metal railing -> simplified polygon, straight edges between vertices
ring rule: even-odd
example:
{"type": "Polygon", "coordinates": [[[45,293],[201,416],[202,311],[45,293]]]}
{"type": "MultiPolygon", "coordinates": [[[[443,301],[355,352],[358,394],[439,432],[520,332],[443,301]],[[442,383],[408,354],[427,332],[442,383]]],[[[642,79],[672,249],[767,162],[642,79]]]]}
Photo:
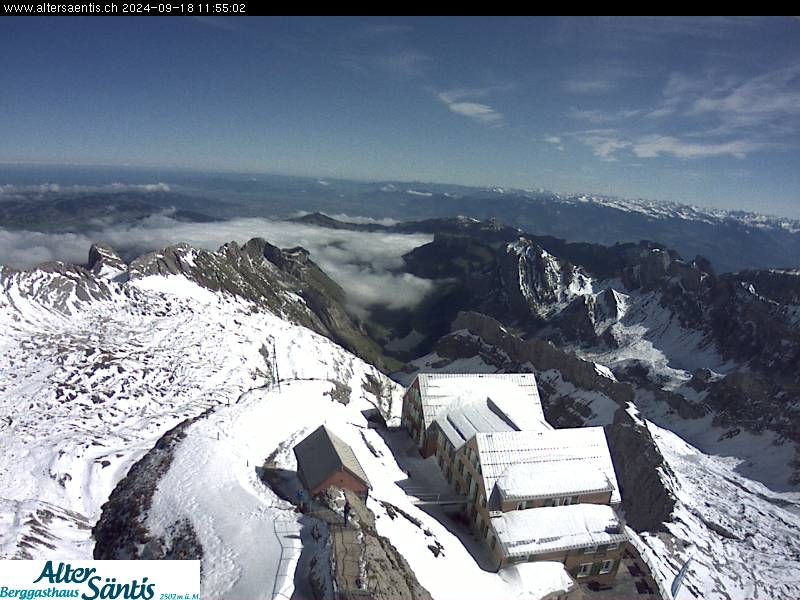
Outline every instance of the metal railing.
{"type": "Polygon", "coordinates": [[[629,533],[629,542],[636,552],[637,557],[643,562],[647,569],[651,579],[655,584],[658,590],[659,595],[662,600],[673,600],[672,595],[666,584],[662,579],[658,570],[645,550],[645,548],[641,548],[642,545],[646,547],[646,544],[629,533]]]}
{"type": "Polygon", "coordinates": [[[289,553],[288,550],[298,550],[302,551],[302,543],[299,538],[300,528],[294,517],[288,517],[280,516],[273,521],[273,530],[280,547],[280,553],[272,590],[271,598],[273,599],[280,597],[291,599],[281,590],[279,590],[279,584],[285,581],[286,579],[294,576],[294,572],[290,571],[289,564],[293,557],[293,553],[289,553]]]}

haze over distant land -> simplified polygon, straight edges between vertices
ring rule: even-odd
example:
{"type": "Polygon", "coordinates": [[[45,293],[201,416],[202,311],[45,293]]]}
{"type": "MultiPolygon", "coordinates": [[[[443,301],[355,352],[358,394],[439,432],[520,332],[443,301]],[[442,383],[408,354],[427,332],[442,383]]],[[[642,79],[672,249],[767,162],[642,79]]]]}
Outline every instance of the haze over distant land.
{"type": "Polygon", "coordinates": [[[440,181],[490,187],[505,186],[683,202],[695,205],[800,217],[799,123],[800,119],[800,19],[776,18],[309,19],[149,19],[146,26],[129,19],[22,19],[3,22],[0,52],[15,59],[4,66],[0,81],[11,92],[0,97],[4,124],[0,147],[0,161],[181,167],[382,180],[440,181]]]}
{"type": "Polygon", "coordinates": [[[710,259],[719,272],[754,268],[800,268],[800,222],[786,217],[772,217],[746,212],[705,209],[682,204],[586,195],[567,195],[538,190],[390,181],[371,182],[340,179],[102,167],[14,167],[5,168],[6,184],[0,185],[0,264],[22,268],[53,260],[84,263],[88,247],[95,241],[109,241],[126,259],[182,241],[213,250],[228,241],[262,237],[284,247],[303,245],[325,269],[352,289],[351,299],[363,309],[379,295],[384,302],[395,303],[400,288],[412,304],[430,289],[426,284],[395,275],[402,254],[423,243],[435,228],[416,221],[464,215],[517,227],[525,233],[607,245],[648,240],[676,249],[688,260],[700,255],[710,259]],[[286,223],[309,213],[323,213],[361,226],[345,230],[321,217],[286,223]]]}

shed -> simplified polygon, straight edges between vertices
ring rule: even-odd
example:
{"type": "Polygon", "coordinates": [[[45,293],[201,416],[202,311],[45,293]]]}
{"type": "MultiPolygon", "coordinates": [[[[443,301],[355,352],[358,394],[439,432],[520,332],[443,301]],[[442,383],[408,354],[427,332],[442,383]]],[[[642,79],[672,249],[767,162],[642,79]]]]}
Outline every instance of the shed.
{"type": "Polygon", "coordinates": [[[367,476],[351,447],[334,434],[326,427],[322,425],[297,444],[293,450],[297,460],[299,479],[313,496],[333,486],[350,490],[363,497],[367,496],[371,486],[367,476]]]}

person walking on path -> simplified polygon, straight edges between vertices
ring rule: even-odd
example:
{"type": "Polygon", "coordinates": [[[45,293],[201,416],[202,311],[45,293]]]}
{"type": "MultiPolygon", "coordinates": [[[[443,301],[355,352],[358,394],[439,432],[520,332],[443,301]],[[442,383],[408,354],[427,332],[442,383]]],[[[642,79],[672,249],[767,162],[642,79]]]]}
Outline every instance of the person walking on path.
{"type": "Polygon", "coordinates": [[[350,506],[349,500],[346,500],[344,507],[344,523],[345,527],[348,524],[350,512],[351,512],[351,504],[350,506]]]}

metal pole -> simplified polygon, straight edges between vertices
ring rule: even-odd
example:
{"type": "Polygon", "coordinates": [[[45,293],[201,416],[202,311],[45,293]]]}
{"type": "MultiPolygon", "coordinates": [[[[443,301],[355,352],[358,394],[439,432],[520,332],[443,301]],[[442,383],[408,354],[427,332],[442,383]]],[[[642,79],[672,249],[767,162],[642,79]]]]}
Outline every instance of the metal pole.
{"type": "Polygon", "coordinates": [[[273,344],[273,358],[274,372],[274,376],[279,392],[281,391],[280,378],[279,374],[277,353],[276,348],[275,339],[274,336],[272,340],[273,344]]]}

